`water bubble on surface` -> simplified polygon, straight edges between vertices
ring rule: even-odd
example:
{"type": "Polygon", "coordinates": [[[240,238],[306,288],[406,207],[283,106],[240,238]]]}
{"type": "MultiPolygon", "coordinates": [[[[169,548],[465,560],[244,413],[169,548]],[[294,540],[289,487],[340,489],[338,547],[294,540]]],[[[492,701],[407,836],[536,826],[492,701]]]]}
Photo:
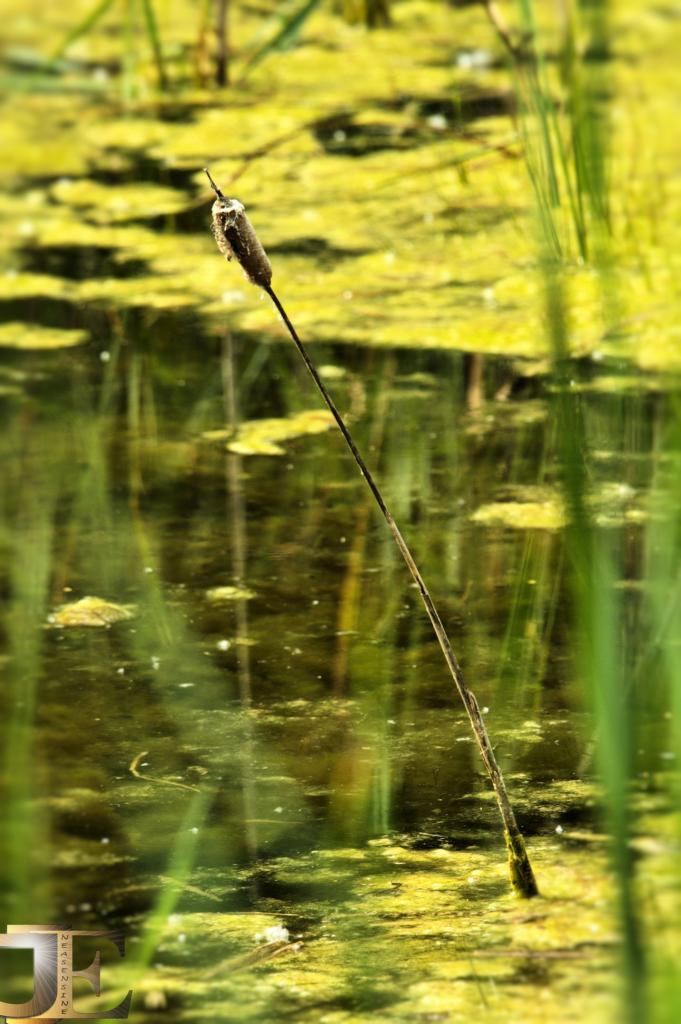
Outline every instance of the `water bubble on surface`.
{"type": "Polygon", "coordinates": [[[277,942],[288,942],[290,933],[286,927],[279,925],[267,927],[263,932],[256,933],[255,941],[268,943],[277,942]]]}
{"type": "Polygon", "coordinates": [[[492,61],[491,53],[487,50],[482,48],[475,48],[475,49],[463,51],[456,56],[456,63],[459,68],[466,70],[473,70],[488,67],[492,61]]]}

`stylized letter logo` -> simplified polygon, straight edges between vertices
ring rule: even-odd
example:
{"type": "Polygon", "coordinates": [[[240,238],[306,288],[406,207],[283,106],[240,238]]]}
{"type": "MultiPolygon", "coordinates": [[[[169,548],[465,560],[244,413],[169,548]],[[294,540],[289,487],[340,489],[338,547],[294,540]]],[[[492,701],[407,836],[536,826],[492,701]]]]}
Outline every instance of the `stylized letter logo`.
{"type": "Polygon", "coordinates": [[[124,935],[120,932],[75,930],[60,926],[42,926],[8,925],[6,936],[0,933],[0,945],[16,949],[34,948],[34,993],[31,999],[23,1003],[15,1004],[0,1002],[0,1016],[5,1015],[8,1024],[15,1020],[43,1020],[47,1021],[121,1019],[127,1018],[132,996],[131,991],[115,1009],[82,1014],[73,1007],[73,977],[82,977],[90,983],[96,994],[100,996],[100,971],[101,959],[99,950],[88,968],[79,972],[73,969],[73,937],[106,938],[115,945],[121,956],[125,956],[124,935]]]}

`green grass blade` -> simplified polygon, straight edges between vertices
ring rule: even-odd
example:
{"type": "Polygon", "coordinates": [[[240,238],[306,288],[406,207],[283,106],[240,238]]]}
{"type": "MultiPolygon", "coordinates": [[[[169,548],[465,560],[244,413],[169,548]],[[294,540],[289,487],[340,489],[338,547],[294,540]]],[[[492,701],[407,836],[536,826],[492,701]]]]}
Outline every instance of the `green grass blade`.
{"type": "Polygon", "coordinates": [[[163,91],[166,91],[168,87],[168,80],[163,55],[160,33],[152,0],[142,0],[142,6],[148,35],[154,57],[156,68],[159,88],[163,91]]]}
{"type": "Polygon", "coordinates": [[[94,26],[107,12],[113,4],[114,0],[99,0],[96,4],[80,22],[72,29],[67,34],[52,54],[52,60],[56,60],[60,59],[70,46],[77,40],[89,32],[94,26]]]}
{"type": "Polygon", "coordinates": [[[81,76],[70,78],[65,81],[53,75],[34,73],[0,74],[0,93],[67,94],[85,93],[102,94],[108,87],[108,83],[81,76]]]}
{"type": "Polygon", "coordinates": [[[284,49],[292,45],[308,19],[325,0],[303,0],[303,3],[295,7],[283,22],[275,35],[271,38],[251,56],[247,62],[245,74],[258,64],[273,52],[284,49]]]}

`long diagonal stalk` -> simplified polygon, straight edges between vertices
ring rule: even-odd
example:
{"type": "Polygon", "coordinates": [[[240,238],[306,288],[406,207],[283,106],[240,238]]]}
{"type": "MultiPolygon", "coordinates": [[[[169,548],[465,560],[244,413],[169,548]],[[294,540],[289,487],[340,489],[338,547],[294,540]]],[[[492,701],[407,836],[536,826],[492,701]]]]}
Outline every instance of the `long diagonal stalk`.
{"type": "Polygon", "coordinates": [[[476,697],[468,687],[442,621],[419,569],[374,479],[356,445],[340,413],[308,354],[282,304],[271,286],[272,271],[268,259],[242,206],[238,201],[226,199],[206,171],[212,186],[218,197],[213,207],[213,229],[219,249],[229,258],[233,256],[238,260],[251,282],[261,287],[269,296],[282,319],[298,351],[341,432],[361,473],[365,479],[388,526],[395,542],[417,586],[457,690],[466,710],[488,775],[493,788],[503,823],[509,862],[510,877],[513,888],[520,896],[531,897],[538,894],[538,888],[522,835],[519,829],[508,794],[476,697]]]}

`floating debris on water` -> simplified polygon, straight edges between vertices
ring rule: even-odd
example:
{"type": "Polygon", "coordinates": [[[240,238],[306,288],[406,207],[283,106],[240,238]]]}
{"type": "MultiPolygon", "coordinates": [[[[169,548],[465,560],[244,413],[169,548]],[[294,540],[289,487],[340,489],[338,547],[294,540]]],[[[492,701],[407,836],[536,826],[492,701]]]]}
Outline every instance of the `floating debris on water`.
{"type": "Polygon", "coordinates": [[[67,329],[48,327],[33,323],[17,322],[0,323],[0,348],[9,348],[28,351],[65,349],[81,345],[88,341],[89,337],[88,332],[82,329],[67,329]]]}
{"type": "Polygon", "coordinates": [[[246,587],[231,585],[224,585],[211,588],[206,591],[205,595],[208,600],[214,603],[218,603],[232,601],[244,601],[253,599],[256,595],[255,592],[246,587]]]}
{"type": "Polygon", "coordinates": [[[78,627],[107,627],[121,621],[125,621],[133,618],[136,610],[134,605],[121,605],[93,596],[86,596],[77,601],[63,604],[47,617],[50,626],[61,628],[78,627]]]}

